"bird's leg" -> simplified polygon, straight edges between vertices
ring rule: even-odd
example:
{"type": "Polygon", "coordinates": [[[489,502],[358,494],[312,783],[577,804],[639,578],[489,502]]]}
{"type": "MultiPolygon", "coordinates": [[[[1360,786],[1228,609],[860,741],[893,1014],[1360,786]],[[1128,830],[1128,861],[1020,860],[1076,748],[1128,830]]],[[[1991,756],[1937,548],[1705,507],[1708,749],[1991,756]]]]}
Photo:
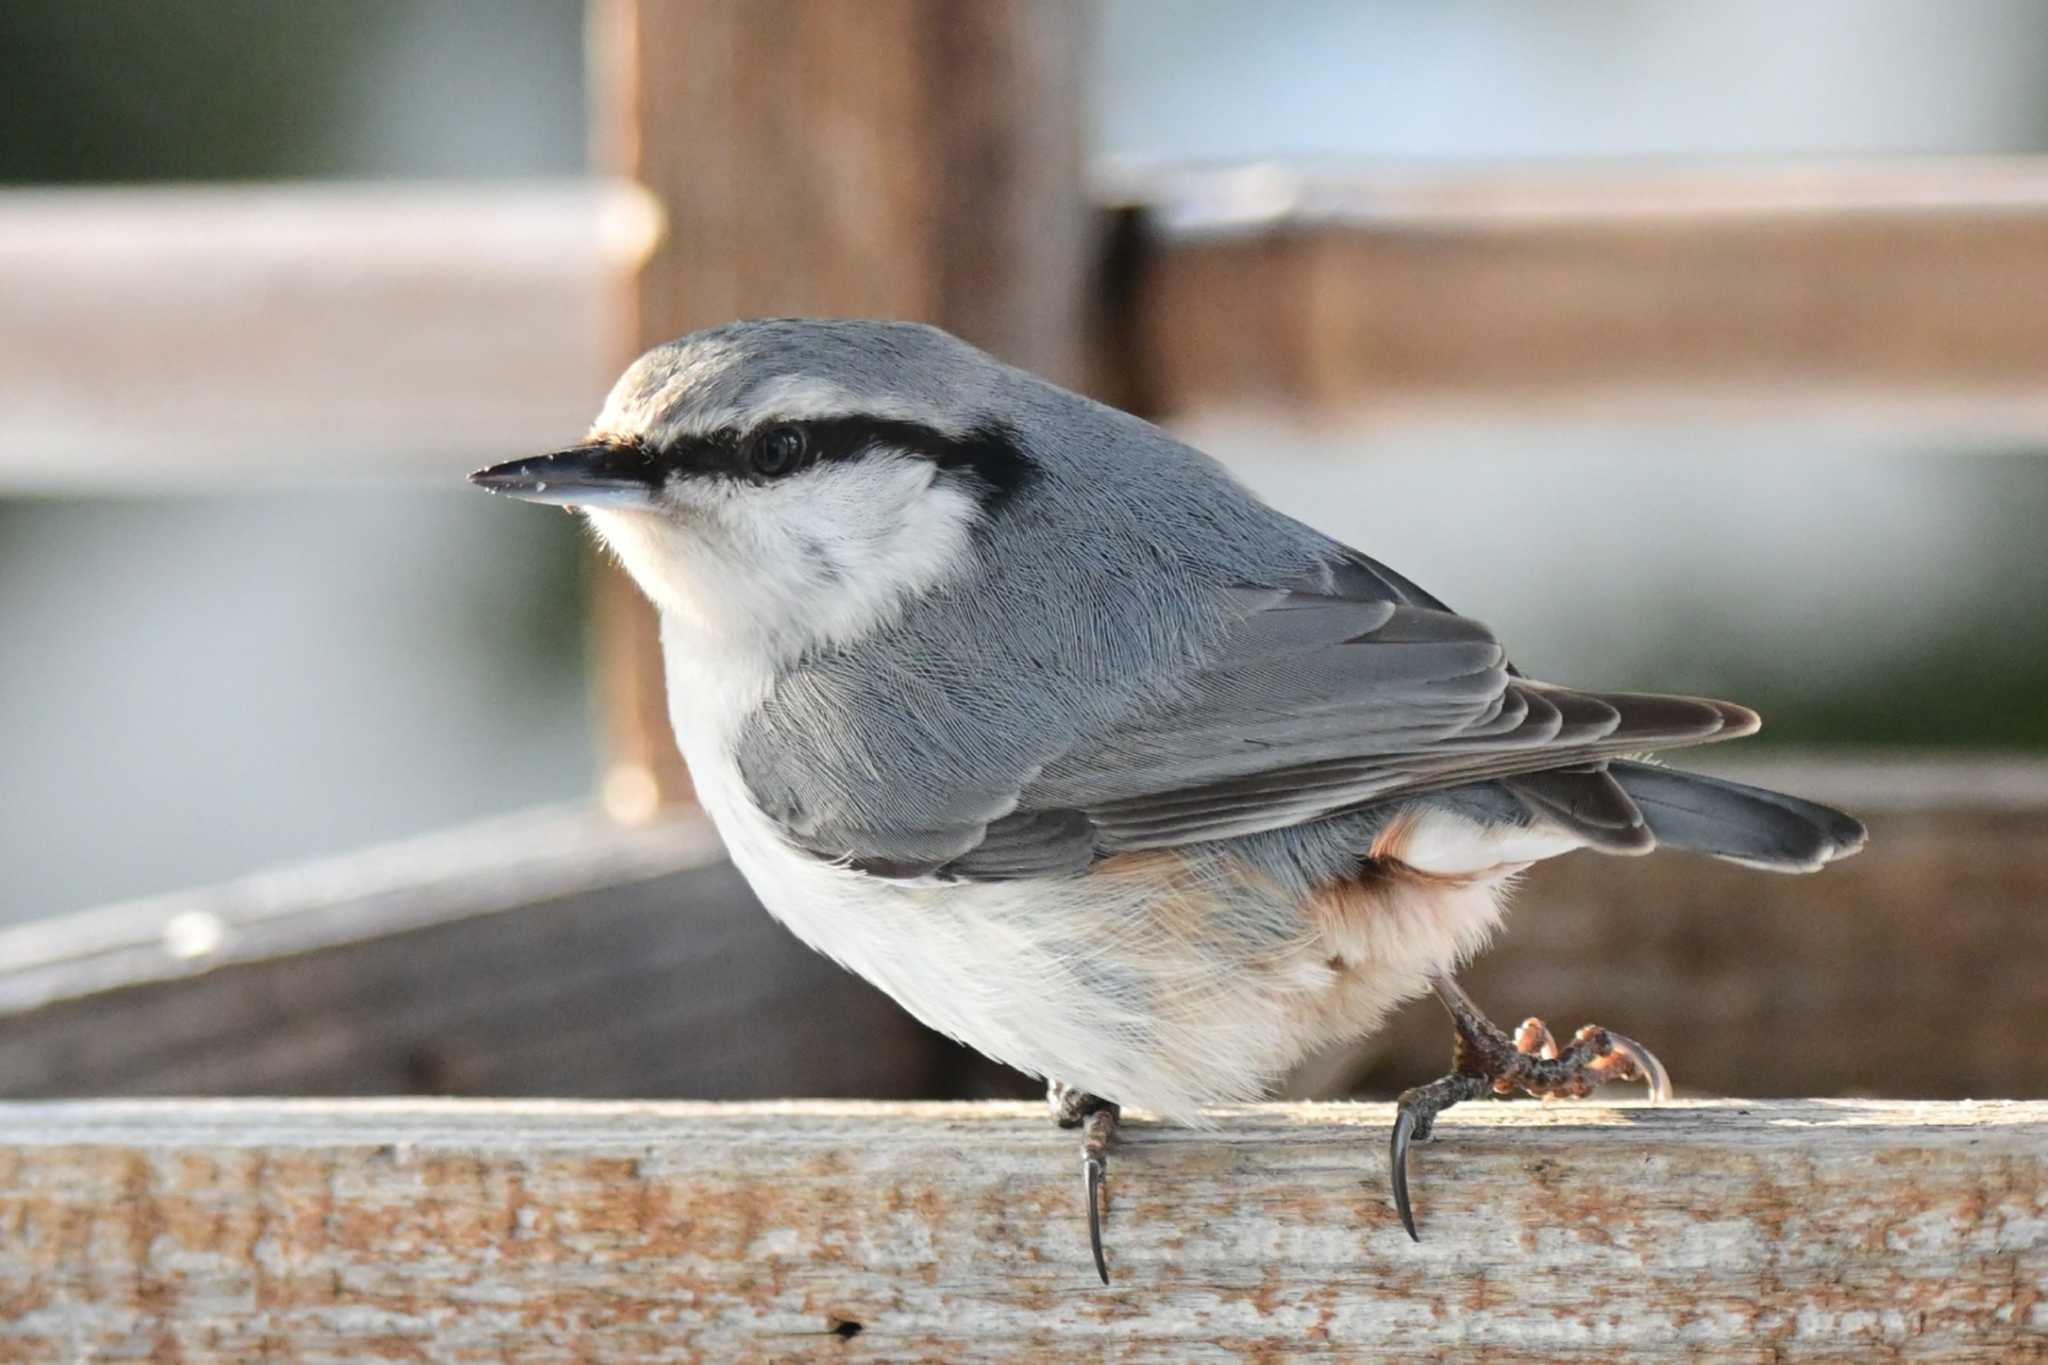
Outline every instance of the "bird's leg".
{"type": "Polygon", "coordinates": [[[1106,1175],[1107,1148],[1116,1130],[1121,1108],[1117,1104],[1067,1086],[1056,1080],[1049,1083],[1047,1099],[1056,1122],[1063,1128],[1081,1128],[1083,1132],[1083,1175],[1090,1241],[1095,1266],[1104,1286],[1110,1282],[1102,1238],[1102,1189],[1106,1175]]]}
{"type": "Polygon", "coordinates": [[[1451,1105],[1488,1093],[1509,1094],[1518,1090],[1539,1097],[1587,1097],[1599,1084],[1615,1080],[1643,1080],[1654,1103],[1670,1099],[1669,1076],[1657,1058],[1638,1043],[1592,1024],[1579,1029],[1569,1046],[1561,1049],[1541,1019],[1527,1019],[1512,1038],[1488,1020],[1450,976],[1435,977],[1431,986],[1452,1017],[1456,1038],[1451,1073],[1435,1081],[1401,1094],[1390,1145],[1392,1191],[1399,1216],[1411,1239],[1419,1241],[1409,1199],[1405,1161],[1412,1141],[1429,1139],[1437,1116],[1451,1105]]]}

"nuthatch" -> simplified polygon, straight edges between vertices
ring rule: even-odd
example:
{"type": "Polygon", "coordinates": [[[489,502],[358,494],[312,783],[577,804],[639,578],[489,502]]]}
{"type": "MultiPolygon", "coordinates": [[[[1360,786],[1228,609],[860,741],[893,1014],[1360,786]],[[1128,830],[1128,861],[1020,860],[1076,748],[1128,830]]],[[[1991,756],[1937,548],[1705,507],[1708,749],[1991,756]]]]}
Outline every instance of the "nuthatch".
{"type": "Polygon", "coordinates": [[[1637,754],[1751,734],[1759,720],[1744,707],[1692,697],[1581,691],[1522,677],[1491,632],[1382,564],[1259,502],[1211,459],[1144,421],[1055,387],[929,327],[892,322],[777,320],[723,325],[651,350],[625,372],[582,445],[473,474],[488,490],[578,508],[659,609],[674,728],[704,805],[762,902],[800,937],[877,985],[929,1026],[1048,1081],[1056,1117],[1085,1131],[1084,1169],[1094,1261],[1106,1284],[1099,1218],[1107,1148],[1122,1105],[1195,1122],[1203,1105],[1254,1099],[1309,1052],[1370,1034],[1398,1003],[1433,990],[1451,1010],[1459,1042],[1453,1073],[1402,1095],[1391,1144],[1393,1198],[1412,1237],[1404,1155],[1446,1106],[1490,1091],[1577,1096],[1618,1077],[1668,1090],[1661,1065],[1639,1044],[1590,1026],[1561,1050],[1535,1020],[1509,1038],[1475,1008],[1450,975],[1494,933],[1510,878],[1534,862],[1581,848],[1625,855],[1677,847],[1772,870],[1812,871],[1862,845],[1856,820],[1794,797],[1650,765],[1637,754]]]}

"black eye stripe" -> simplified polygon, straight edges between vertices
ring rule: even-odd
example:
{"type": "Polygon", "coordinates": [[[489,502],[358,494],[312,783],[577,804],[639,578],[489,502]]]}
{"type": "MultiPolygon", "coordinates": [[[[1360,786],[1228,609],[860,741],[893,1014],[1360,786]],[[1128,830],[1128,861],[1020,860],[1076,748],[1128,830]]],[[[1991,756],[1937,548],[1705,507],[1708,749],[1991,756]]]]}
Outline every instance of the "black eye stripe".
{"type": "Polygon", "coordinates": [[[665,461],[679,474],[742,478],[757,482],[821,463],[856,461],[880,449],[929,460],[943,470],[972,478],[985,507],[994,508],[1018,494],[1038,477],[1038,470],[1008,425],[987,422],[958,437],[914,422],[851,416],[767,424],[754,432],[724,430],[678,443],[665,454],[665,461]],[[786,427],[801,432],[804,452],[788,469],[755,461],[763,440],[786,427]]]}

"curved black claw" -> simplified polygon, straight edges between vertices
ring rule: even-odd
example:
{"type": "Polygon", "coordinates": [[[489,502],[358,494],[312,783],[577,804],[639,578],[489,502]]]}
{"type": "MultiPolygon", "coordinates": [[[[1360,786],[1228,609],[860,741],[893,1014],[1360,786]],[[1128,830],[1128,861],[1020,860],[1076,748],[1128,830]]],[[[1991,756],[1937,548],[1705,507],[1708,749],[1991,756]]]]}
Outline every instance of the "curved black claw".
{"type": "Polygon", "coordinates": [[[1404,1108],[1398,1114],[1391,1134],[1390,1153],[1391,1164],[1390,1181],[1395,1205],[1402,1224],[1413,1241],[1419,1244],[1420,1239],[1413,1216],[1409,1194],[1406,1165],[1409,1148],[1416,1129],[1416,1120],[1413,1113],[1404,1108]]]}
{"type": "Polygon", "coordinates": [[[1107,1150],[1116,1133],[1121,1113],[1119,1105],[1054,1080],[1049,1086],[1048,1097],[1055,1120],[1063,1127],[1083,1129],[1083,1171],[1090,1243],[1094,1266],[1103,1285],[1110,1284],[1102,1233],[1107,1150]]]}
{"type": "Polygon", "coordinates": [[[1084,1184],[1087,1206],[1089,1233],[1094,1264],[1103,1285],[1108,1286],[1110,1281],[1102,1237],[1101,1193],[1106,1171],[1106,1163],[1102,1157],[1090,1154],[1084,1158],[1084,1184]]]}

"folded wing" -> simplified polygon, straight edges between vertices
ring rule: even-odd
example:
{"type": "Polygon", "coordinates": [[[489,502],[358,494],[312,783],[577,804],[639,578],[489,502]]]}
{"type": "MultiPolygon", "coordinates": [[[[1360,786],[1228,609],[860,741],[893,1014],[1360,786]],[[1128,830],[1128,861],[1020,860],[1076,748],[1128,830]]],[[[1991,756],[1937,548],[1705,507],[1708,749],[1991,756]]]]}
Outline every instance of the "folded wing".
{"type": "Polygon", "coordinates": [[[885,876],[1002,879],[1076,872],[1106,855],[1256,834],[1448,789],[1498,781],[1524,811],[1611,852],[1644,851],[1656,842],[1641,810],[1605,767],[1610,758],[1750,733],[1758,721],[1737,705],[1688,697],[1573,691],[1520,677],[1492,633],[1355,551],[1294,582],[1219,590],[1205,648],[1167,677],[1112,678],[1053,705],[1027,675],[990,684],[984,665],[889,655],[840,666],[824,659],[785,679],[739,747],[738,764],[758,804],[799,848],[885,876]],[[980,689],[967,698],[937,679],[947,669],[980,689]]]}
{"type": "Polygon", "coordinates": [[[1041,822],[1049,811],[1078,812],[1091,824],[1098,854],[1241,836],[1310,821],[1381,802],[1505,777],[1527,804],[1617,850],[1650,844],[1640,814],[1600,765],[1610,757],[1746,734],[1757,728],[1753,713],[1726,703],[1687,697],[1573,691],[1511,676],[1500,644],[1477,622],[1441,610],[1275,590],[1250,613],[1216,659],[1190,679],[1180,697],[1052,760],[1020,791],[1020,815],[1041,822]]]}

